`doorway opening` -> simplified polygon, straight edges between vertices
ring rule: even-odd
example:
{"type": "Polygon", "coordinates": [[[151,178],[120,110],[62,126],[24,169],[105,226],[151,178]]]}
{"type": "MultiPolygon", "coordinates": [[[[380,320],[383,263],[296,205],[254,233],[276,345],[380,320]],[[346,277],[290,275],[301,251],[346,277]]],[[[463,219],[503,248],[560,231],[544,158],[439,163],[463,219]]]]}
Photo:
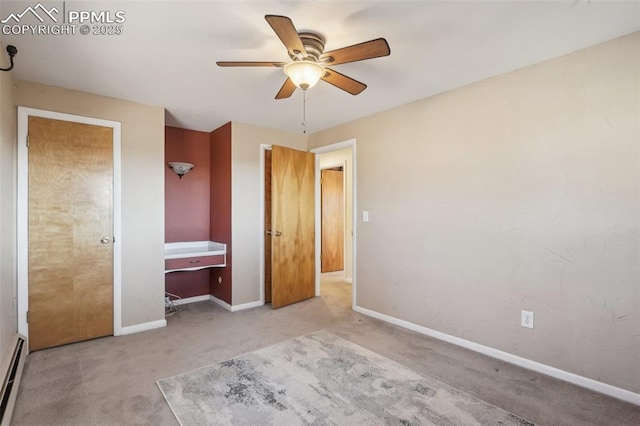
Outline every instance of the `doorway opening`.
{"type": "Polygon", "coordinates": [[[343,294],[347,290],[351,296],[351,307],[355,306],[356,296],[356,229],[355,225],[356,201],[356,142],[354,139],[311,150],[316,156],[316,297],[327,291],[343,294]],[[331,214],[334,219],[333,223],[326,221],[326,213],[331,214]],[[323,178],[331,181],[328,194],[326,184],[323,178]],[[327,195],[329,200],[323,199],[323,195],[327,195]],[[342,220],[335,216],[340,215],[342,220]]]}
{"type": "MultiPolygon", "coordinates": [[[[315,156],[315,267],[315,296],[320,296],[322,283],[321,264],[321,196],[320,187],[321,165],[320,160],[323,155],[325,160],[339,154],[344,155],[343,160],[331,167],[342,167],[345,174],[344,182],[345,202],[345,213],[344,263],[343,272],[338,272],[340,280],[349,285],[350,303],[352,310],[355,305],[357,292],[356,267],[357,263],[356,228],[356,174],[357,170],[356,157],[356,139],[341,142],[310,150],[315,156]]],[[[267,193],[271,191],[267,176],[271,173],[270,169],[271,145],[263,144],[260,148],[260,168],[261,180],[260,209],[262,213],[262,219],[260,223],[261,242],[260,247],[260,277],[259,281],[260,299],[261,304],[270,303],[266,284],[272,272],[269,260],[271,255],[268,250],[270,234],[269,235],[271,219],[265,215],[265,211],[269,206],[271,199],[267,199],[267,193]]],[[[333,281],[336,277],[326,275],[324,282],[333,281]]]]}

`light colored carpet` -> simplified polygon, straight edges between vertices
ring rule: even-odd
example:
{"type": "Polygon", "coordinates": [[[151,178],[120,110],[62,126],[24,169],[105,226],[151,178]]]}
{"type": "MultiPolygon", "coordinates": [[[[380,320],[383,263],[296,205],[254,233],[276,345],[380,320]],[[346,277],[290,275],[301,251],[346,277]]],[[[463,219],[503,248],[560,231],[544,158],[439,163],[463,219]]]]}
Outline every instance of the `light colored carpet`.
{"type": "Polygon", "coordinates": [[[421,375],[394,361],[323,330],[293,339],[222,362],[159,381],[158,384],[178,421],[183,425],[215,424],[219,425],[294,424],[333,425],[474,425],[479,424],[534,425],[528,421],[430,377],[421,375]]]}
{"type": "Polygon", "coordinates": [[[34,352],[28,355],[11,426],[82,426],[97,425],[112,426],[134,425],[177,426],[177,421],[155,381],[225,360],[323,329],[402,364],[422,375],[433,377],[467,393],[541,425],[558,426],[640,426],[640,407],[474,352],[364,316],[352,310],[352,287],[339,278],[327,279],[322,275],[322,296],[275,310],[268,305],[232,313],[209,301],[183,305],[177,314],[168,318],[167,327],[129,335],[97,339],[34,352]]]}

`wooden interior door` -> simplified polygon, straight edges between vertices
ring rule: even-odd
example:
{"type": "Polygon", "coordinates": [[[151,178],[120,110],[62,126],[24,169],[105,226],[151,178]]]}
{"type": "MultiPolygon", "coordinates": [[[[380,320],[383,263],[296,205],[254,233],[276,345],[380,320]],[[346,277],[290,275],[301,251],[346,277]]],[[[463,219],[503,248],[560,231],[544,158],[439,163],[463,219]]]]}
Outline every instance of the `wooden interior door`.
{"type": "Polygon", "coordinates": [[[29,349],[35,350],[113,334],[113,128],[35,117],[30,117],[28,125],[29,213],[28,294],[29,349]]]}
{"type": "Polygon", "coordinates": [[[265,284],[264,282],[265,289],[264,293],[265,297],[265,303],[270,303],[272,299],[272,239],[271,235],[272,219],[272,210],[271,171],[271,150],[265,150],[264,153],[265,166],[264,170],[265,194],[265,210],[264,214],[265,238],[265,248],[264,252],[265,258],[265,284]]]}
{"type": "Polygon", "coordinates": [[[329,169],[325,170],[321,170],[321,272],[343,271],[344,267],[344,205],[343,178],[344,174],[342,170],[336,170],[329,169]]]}
{"type": "Polygon", "coordinates": [[[276,308],[314,297],[315,293],[315,202],[314,185],[315,163],[314,154],[273,145],[271,154],[272,222],[272,259],[271,266],[272,306],[276,308]]]}

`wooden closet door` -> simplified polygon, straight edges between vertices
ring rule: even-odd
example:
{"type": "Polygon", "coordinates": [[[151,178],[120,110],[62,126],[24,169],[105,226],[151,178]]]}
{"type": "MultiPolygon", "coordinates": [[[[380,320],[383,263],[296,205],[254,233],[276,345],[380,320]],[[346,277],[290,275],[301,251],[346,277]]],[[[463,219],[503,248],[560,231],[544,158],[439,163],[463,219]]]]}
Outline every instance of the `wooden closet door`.
{"type": "Polygon", "coordinates": [[[344,210],[343,171],[331,170],[321,170],[321,272],[343,271],[344,267],[344,228],[345,212],[344,210]]]}
{"type": "Polygon", "coordinates": [[[36,117],[29,117],[28,153],[29,177],[29,244],[28,267],[29,306],[29,349],[35,350],[113,334],[113,132],[111,128],[36,117]]]}

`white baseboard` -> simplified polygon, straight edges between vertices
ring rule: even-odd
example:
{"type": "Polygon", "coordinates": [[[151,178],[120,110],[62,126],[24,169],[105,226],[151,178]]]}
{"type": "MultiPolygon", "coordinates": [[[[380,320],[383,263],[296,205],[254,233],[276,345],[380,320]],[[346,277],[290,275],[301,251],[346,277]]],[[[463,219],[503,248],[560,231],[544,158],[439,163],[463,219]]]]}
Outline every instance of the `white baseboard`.
{"type": "Polygon", "coordinates": [[[242,310],[258,307],[264,305],[264,303],[260,301],[251,302],[243,304],[237,305],[231,305],[220,299],[219,299],[212,295],[210,295],[210,300],[227,310],[231,312],[236,312],[242,310]]]}
{"type": "Polygon", "coordinates": [[[121,335],[126,335],[141,332],[158,328],[166,327],[167,323],[166,318],[161,320],[154,321],[123,327],[121,329],[121,335]]]}
{"type": "Polygon", "coordinates": [[[251,302],[238,305],[232,305],[231,307],[231,311],[234,312],[242,310],[249,309],[261,306],[265,305],[264,304],[264,303],[260,301],[254,301],[256,302],[251,302]]]}
{"type": "Polygon", "coordinates": [[[358,306],[354,306],[355,311],[374,318],[456,345],[513,364],[586,388],[640,406],[640,394],[636,393],[563,370],[502,351],[425,327],[407,321],[358,306]]]}
{"type": "Polygon", "coordinates": [[[171,300],[176,305],[181,305],[199,302],[203,301],[207,301],[211,300],[210,295],[209,294],[205,295],[195,296],[191,297],[178,299],[171,300]]]}
{"type": "Polygon", "coordinates": [[[232,306],[224,301],[212,295],[209,295],[209,299],[218,305],[231,312],[232,310],[232,306]]]}

